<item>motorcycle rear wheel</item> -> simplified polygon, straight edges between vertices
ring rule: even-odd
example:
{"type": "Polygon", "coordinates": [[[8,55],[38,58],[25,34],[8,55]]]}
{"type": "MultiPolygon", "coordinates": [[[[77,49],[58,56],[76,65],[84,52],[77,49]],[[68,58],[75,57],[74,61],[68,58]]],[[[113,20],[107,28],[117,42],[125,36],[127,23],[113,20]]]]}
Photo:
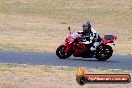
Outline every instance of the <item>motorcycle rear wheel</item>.
{"type": "Polygon", "coordinates": [[[112,55],[113,54],[113,50],[111,46],[107,45],[103,45],[103,49],[102,47],[103,50],[99,50],[98,54],[96,55],[96,59],[98,59],[100,61],[105,61],[109,59],[112,55]]]}
{"type": "Polygon", "coordinates": [[[70,57],[73,53],[71,49],[68,53],[64,52],[66,48],[64,45],[60,45],[57,49],[56,51],[56,55],[61,59],[65,59],[70,57]]]}

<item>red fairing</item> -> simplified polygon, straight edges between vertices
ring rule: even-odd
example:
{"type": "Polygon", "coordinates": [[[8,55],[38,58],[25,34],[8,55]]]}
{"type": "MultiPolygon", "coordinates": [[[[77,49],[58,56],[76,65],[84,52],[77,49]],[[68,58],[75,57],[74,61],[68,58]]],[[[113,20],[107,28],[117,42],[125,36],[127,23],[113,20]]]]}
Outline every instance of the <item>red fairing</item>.
{"type": "Polygon", "coordinates": [[[88,52],[85,51],[89,51],[84,44],[78,44],[79,50],[78,48],[74,48],[74,52],[73,56],[78,57],[79,57],[83,54],[88,52]]]}
{"type": "Polygon", "coordinates": [[[103,43],[105,44],[110,43],[114,43],[114,42],[117,38],[117,36],[113,35],[112,34],[113,38],[109,39],[106,39],[105,36],[102,36],[103,43]]]}
{"type": "Polygon", "coordinates": [[[63,44],[66,48],[65,51],[65,52],[69,52],[70,46],[67,41],[69,40],[66,39],[63,44]]]}
{"type": "Polygon", "coordinates": [[[76,34],[76,32],[70,32],[69,31],[68,36],[64,42],[63,45],[66,47],[65,52],[69,52],[71,48],[74,49],[74,55],[77,56],[82,52],[82,53],[86,51],[87,49],[85,45],[83,44],[79,44],[81,43],[74,42],[74,39],[77,39],[81,37],[80,35],[76,34]]]}

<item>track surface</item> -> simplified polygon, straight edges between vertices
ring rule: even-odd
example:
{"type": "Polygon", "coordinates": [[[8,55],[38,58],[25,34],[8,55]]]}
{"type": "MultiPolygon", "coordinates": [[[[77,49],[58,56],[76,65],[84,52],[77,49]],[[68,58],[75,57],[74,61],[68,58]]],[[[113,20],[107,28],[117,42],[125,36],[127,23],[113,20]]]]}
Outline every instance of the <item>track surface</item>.
{"type": "Polygon", "coordinates": [[[96,59],[92,58],[80,58],[70,57],[69,59],[63,60],[59,59],[55,54],[56,53],[49,52],[51,53],[45,52],[31,52],[15,51],[11,51],[1,50],[0,53],[0,63],[9,63],[26,64],[35,64],[40,65],[40,64],[56,66],[70,66],[75,67],[80,66],[96,68],[102,68],[117,69],[132,70],[132,56],[126,55],[113,55],[109,60],[104,62],[98,61],[96,59]]]}

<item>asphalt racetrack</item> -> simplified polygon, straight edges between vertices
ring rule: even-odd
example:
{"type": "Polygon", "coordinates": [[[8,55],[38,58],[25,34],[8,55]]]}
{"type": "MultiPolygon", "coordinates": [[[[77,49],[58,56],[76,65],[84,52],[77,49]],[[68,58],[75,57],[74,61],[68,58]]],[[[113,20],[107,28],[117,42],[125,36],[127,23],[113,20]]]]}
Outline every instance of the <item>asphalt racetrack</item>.
{"type": "Polygon", "coordinates": [[[103,61],[99,61],[94,58],[77,58],[72,56],[68,59],[59,59],[54,52],[33,52],[17,51],[13,51],[1,50],[0,53],[0,63],[10,63],[23,64],[27,64],[44,65],[61,66],[65,66],[76,67],[81,66],[85,67],[98,68],[102,68],[115,69],[132,70],[132,56],[128,55],[113,55],[109,60],[102,62],[103,61]]]}

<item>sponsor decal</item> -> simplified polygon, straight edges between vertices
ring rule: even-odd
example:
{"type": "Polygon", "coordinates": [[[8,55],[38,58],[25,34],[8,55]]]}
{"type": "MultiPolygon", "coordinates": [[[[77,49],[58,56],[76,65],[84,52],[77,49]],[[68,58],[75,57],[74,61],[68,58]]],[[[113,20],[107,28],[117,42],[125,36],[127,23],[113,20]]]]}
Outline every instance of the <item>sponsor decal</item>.
{"type": "Polygon", "coordinates": [[[79,67],[78,70],[78,72],[76,76],[76,80],[79,85],[83,85],[87,83],[111,83],[115,84],[120,83],[130,83],[131,81],[131,76],[128,74],[87,74],[85,70],[86,69],[84,69],[81,67],[79,67]]]}

